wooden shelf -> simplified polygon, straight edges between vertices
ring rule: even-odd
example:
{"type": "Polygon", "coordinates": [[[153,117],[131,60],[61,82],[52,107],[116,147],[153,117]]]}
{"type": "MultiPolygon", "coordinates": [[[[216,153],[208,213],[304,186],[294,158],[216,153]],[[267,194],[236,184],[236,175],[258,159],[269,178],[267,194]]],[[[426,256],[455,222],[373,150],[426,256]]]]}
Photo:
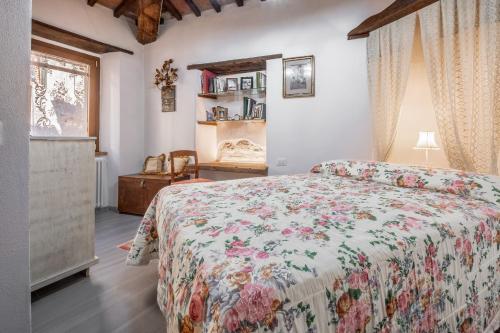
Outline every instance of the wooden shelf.
{"type": "Polygon", "coordinates": [[[267,175],[268,170],[268,166],[266,164],[258,163],[241,163],[219,162],[211,162],[207,163],[199,163],[200,170],[224,171],[229,172],[252,173],[256,174],[267,175]]]}
{"type": "Polygon", "coordinates": [[[221,124],[236,123],[240,123],[238,124],[245,123],[266,123],[266,120],[264,119],[253,119],[249,120],[237,120],[217,121],[197,121],[197,123],[201,125],[205,125],[216,126],[221,124]]]}
{"type": "Polygon", "coordinates": [[[199,92],[198,97],[205,98],[216,99],[220,97],[233,97],[237,96],[254,95],[265,95],[266,93],[266,88],[252,88],[254,89],[249,89],[230,91],[215,93],[200,93],[199,92]]]}
{"type": "Polygon", "coordinates": [[[189,70],[197,69],[198,70],[208,70],[218,75],[226,75],[244,73],[249,72],[262,71],[266,69],[266,61],[268,60],[282,58],[282,54],[274,54],[270,55],[250,58],[239,59],[224,61],[208,63],[188,65],[187,68],[189,70]]]}

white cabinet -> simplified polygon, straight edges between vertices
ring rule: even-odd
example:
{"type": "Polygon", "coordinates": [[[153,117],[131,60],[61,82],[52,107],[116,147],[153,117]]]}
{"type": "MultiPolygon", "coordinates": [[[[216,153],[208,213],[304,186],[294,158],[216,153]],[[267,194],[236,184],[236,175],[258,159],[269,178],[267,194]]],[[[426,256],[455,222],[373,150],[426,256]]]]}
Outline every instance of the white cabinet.
{"type": "Polygon", "coordinates": [[[31,290],[35,290],[75,273],[86,270],[98,261],[95,255],[95,156],[95,141],[91,138],[31,138],[30,143],[30,198],[29,202],[30,216],[30,256],[31,290]]]}

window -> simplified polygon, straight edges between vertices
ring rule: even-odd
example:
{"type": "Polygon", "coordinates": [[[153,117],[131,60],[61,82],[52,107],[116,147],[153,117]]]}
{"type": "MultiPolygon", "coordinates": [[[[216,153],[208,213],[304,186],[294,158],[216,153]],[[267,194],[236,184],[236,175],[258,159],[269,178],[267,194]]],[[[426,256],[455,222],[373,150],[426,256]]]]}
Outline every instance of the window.
{"type": "MultiPolygon", "coordinates": [[[[31,65],[31,136],[98,137],[99,119],[99,58],[63,48],[36,40],[32,40],[31,65]]],[[[96,149],[98,152],[98,140],[96,140],[96,149]]]]}

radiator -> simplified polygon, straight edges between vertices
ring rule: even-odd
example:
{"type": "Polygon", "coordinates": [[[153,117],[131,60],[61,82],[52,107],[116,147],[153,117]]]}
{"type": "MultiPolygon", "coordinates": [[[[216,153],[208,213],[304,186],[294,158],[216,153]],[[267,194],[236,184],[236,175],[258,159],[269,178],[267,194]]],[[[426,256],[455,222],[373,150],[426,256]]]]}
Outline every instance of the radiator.
{"type": "Polygon", "coordinates": [[[96,165],[96,183],[95,206],[96,208],[107,207],[108,205],[108,201],[107,168],[107,160],[105,156],[95,157],[96,165]]]}

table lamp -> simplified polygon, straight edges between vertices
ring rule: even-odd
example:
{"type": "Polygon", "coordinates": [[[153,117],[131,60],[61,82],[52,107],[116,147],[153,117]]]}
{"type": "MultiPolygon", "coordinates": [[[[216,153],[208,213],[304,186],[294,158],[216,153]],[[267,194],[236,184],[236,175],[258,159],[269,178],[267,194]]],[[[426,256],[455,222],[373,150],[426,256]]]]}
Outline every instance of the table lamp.
{"type": "Polygon", "coordinates": [[[429,150],[438,150],[440,149],[437,144],[435,138],[435,132],[432,132],[420,131],[417,143],[414,149],[419,150],[425,150],[426,166],[429,166],[429,150]]]}

